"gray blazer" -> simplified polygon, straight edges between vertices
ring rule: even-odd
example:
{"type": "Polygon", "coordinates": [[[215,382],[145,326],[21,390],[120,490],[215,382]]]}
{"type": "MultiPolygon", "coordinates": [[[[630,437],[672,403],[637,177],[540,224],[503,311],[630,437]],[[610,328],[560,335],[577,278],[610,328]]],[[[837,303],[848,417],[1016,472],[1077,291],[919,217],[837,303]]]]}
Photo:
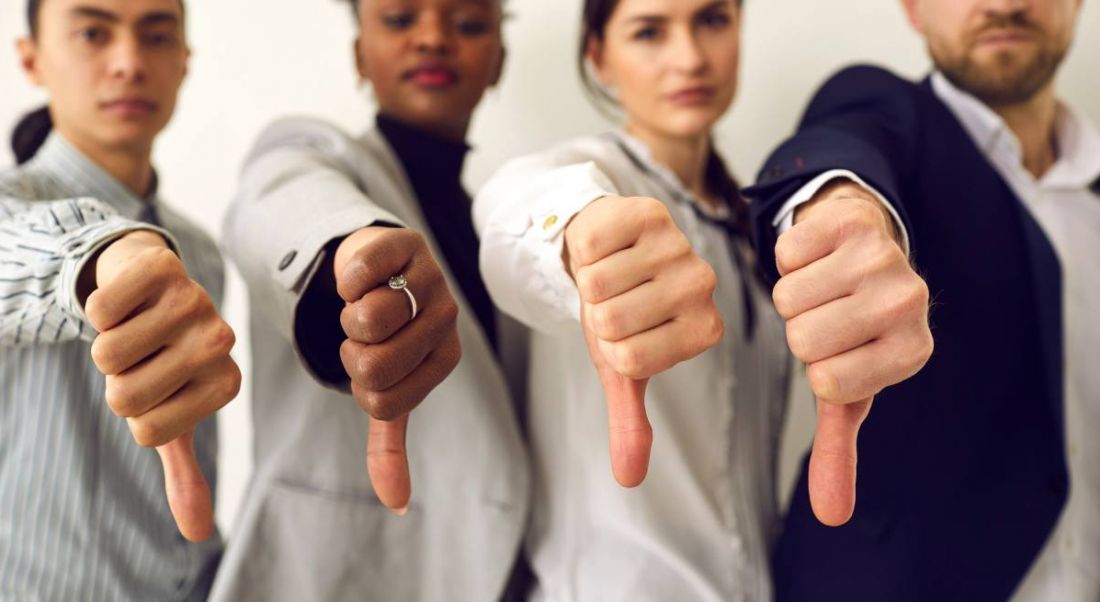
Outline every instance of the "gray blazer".
{"type": "Polygon", "coordinates": [[[292,337],[295,307],[328,241],[381,221],[420,231],[440,255],[402,168],[383,137],[373,130],[356,139],[316,119],[289,119],[275,124],[263,134],[243,170],[239,191],[224,226],[226,250],[248,283],[251,299],[252,382],[256,469],[214,587],[213,600],[300,601],[376,600],[385,601],[489,601],[501,596],[519,548],[529,509],[529,465],[514,412],[511,391],[523,391],[521,379],[508,380],[505,373],[524,374],[521,328],[503,324],[502,355],[517,363],[513,371],[500,367],[450,272],[446,275],[461,307],[458,328],[464,352],[460,365],[411,416],[408,443],[413,492],[408,514],[398,518],[379,503],[371,487],[365,467],[367,416],[350,395],[321,382],[305,368],[292,337]]]}

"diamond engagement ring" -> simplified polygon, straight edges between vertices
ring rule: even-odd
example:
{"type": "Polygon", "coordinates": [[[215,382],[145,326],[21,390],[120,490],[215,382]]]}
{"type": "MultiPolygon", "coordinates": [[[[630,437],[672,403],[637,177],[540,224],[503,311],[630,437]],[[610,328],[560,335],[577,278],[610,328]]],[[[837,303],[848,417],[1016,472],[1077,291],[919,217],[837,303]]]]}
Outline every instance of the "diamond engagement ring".
{"type": "Polygon", "coordinates": [[[403,291],[408,298],[411,306],[411,314],[410,321],[414,319],[418,313],[418,305],[416,299],[412,293],[407,287],[408,282],[404,274],[398,274],[389,279],[388,285],[391,289],[403,291]]]}

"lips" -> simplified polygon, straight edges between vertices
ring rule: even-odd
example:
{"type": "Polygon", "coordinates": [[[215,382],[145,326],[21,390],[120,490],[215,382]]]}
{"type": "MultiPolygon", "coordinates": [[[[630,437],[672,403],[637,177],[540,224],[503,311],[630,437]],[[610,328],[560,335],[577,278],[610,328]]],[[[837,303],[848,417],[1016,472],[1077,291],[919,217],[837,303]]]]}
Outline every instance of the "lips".
{"type": "Polygon", "coordinates": [[[668,100],[674,104],[684,106],[690,106],[708,104],[714,97],[716,93],[715,88],[708,86],[694,86],[696,87],[685,88],[667,96],[668,100]]]}
{"type": "Polygon", "coordinates": [[[420,65],[406,72],[403,79],[425,88],[437,89],[451,86],[458,82],[459,77],[456,71],[444,65],[432,64],[420,65]]]}
{"type": "Polygon", "coordinates": [[[137,98],[122,98],[101,103],[101,108],[105,111],[125,117],[140,117],[149,115],[157,111],[157,103],[145,99],[137,98]]]}

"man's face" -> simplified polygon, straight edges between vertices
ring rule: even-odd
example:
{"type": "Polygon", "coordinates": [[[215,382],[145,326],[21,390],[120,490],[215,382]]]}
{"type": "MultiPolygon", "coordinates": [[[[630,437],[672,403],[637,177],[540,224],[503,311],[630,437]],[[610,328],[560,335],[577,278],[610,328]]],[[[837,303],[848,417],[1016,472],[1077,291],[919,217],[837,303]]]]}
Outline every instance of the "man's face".
{"type": "Polygon", "coordinates": [[[106,148],[148,149],[173,114],[179,89],[185,76],[189,52],[184,36],[182,7],[179,0],[47,0],[42,4],[36,38],[20,40],[20,49],[24,68],[31,80],[49,91],[51,110],[57,129],[78,145],[106,148]]]}
{"type": "Polygon", "coordinates": [[[1025,103],[1050,84],[1071,43],[1082,0],[902,0],[911,22],[925,38],[935,65],[954,84],[992,106],[1025,103]]]}

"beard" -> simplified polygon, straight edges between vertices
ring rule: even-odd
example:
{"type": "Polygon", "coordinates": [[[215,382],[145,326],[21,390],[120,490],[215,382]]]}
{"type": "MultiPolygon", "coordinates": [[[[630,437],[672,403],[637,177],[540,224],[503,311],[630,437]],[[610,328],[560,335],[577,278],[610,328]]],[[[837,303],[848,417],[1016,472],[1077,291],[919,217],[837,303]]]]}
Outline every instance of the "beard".
{"type": "Polygon", "coordinates": [[[964,51],[954,53],[944,45],[929,40],[929,51],[936,66],[952,84],[974,96],[989,106],[999,106],[1019,104],[1029,101],[1052,81],[1068,50],[1068,43],[1060,43],[1029,22],[1009,16],[992,19],[974,34],[972,40],[991,29],[999,30],[1010,29],[1025,30],[1036,39],[1035,45],[1029,52],[1003,50],[983,61],[978,60],[973,52],[977,42],[968,43],[964,51]]]}

